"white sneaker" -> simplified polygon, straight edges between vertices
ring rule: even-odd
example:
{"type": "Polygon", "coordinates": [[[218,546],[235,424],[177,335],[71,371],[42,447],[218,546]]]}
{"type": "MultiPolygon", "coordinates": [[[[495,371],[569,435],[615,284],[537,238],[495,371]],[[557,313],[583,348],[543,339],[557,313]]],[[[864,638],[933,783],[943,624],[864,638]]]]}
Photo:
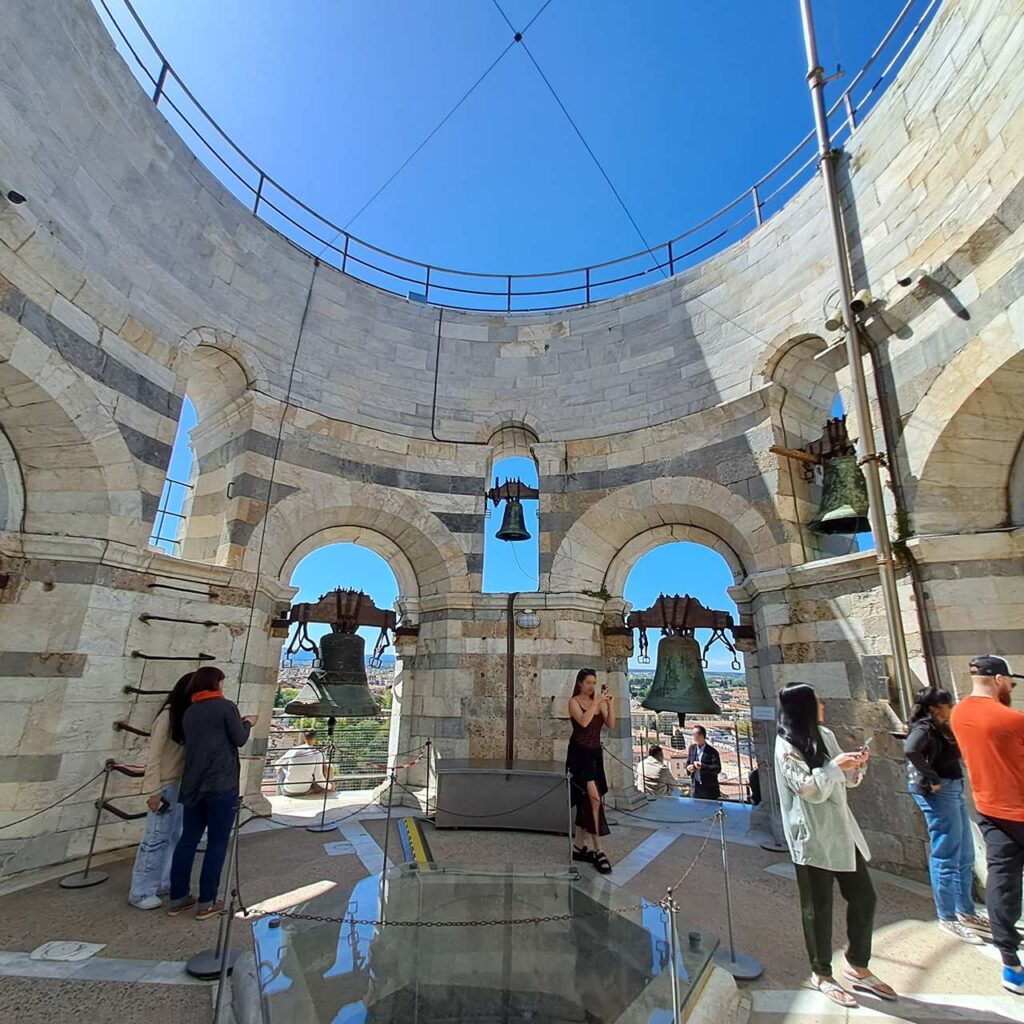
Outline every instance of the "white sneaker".
{"type": "Polygon", "coordinates": [[[129,900],[130,905],[141,910],[153,910],[161,907],[163,901],[156,895],[142,897],[136,900],[129,900]]]}
{"type": "Polygon", "coordinates": [[[940,920],[939,925],[940,929],[949,934],[969,944],[978,945],[984,945],[984,941],[976,932],[957,921],[940,920]]]}

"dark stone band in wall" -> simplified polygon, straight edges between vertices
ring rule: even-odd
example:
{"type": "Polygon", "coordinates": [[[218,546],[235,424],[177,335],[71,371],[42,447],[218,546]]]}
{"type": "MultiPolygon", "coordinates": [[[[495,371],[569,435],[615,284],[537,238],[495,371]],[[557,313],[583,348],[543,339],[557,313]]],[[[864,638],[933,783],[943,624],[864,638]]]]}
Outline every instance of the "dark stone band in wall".
{"type": "Polygon", "coordinates": [[[17,321],[48,347],[58,352],[66,361],[97,381],[159,414],[177,422],[181,415],[182,399],[120,362],[109,354],[83,338],[48,313],[4,279],[6,286],[0,296],[0,310],[17,321]]]}

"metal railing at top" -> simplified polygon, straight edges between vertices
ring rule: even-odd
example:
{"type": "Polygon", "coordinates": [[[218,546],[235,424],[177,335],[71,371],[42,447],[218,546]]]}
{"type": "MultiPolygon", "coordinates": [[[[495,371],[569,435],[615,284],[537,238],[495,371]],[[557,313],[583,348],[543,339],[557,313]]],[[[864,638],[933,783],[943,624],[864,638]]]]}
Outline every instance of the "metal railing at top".
{"type": "Polygon", "coordinates": [[[172,555],[177,554],[182,541],[180,534],[182,525],[187,517],[183,510],[188,491],[193,489],[193,484],[166,477],[149,541],[150,546],[158,547],[172,555]]]}
{"type": "MultiPolygon", "coordinates": [[[[358,238],[311,208],[271,176],[239,147],[190,91],[148,31],[129,0],[94,0],[119,50],[130,55],[129,65],[170,123],[214,176],[254,213],[298,247],[333,264],[345,274],[411,299],[453,308],[499,312],[520,312],[562,308],[614,297],[660,277],[674,275],[727,248],[780,209],[814,173],[818,157],[814,131],[808,132],[786,156],[741,194],[696,225],[661,244],[612,260],[550,273],[502,274],[455,270],[400,256],[358,238]],[[128,17],[115,18],[110,5],[121,5],[128,17]]],[[[842,116],[831,136],[834,146],[841,146],[862,122],[899,68],[942,0],[908,0],[863,67],[853,76],[828,113],[842,116]]]]}

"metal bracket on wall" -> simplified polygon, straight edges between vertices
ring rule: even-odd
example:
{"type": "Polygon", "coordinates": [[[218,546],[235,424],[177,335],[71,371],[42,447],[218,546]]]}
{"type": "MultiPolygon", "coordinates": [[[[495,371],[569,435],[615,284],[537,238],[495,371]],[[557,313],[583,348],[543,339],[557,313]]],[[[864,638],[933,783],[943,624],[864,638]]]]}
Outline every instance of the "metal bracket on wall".
{"type": "Polygon", "coordinates": [[[152,661],[212,661],[216,659],[213,655],[202,653],[190,655],[175,656],[163,655],[153,655],[144,653],[134,649],[131,653],[131,657],[152,661]]]}

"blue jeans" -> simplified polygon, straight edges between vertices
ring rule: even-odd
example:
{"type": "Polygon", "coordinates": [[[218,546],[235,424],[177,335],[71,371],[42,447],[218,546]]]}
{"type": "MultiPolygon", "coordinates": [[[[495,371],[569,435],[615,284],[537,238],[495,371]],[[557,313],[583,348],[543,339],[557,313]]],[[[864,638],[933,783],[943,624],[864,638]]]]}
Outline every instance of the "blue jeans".
{"type": "Polygon", "coordinates": [[[171,805],[164,813],[149,811],[146,818],[144,834],[138,849],[133,869],[128,900],[134,902],[170,889],[170,869],[173,852],[182,831],[182,806],[178,801],[179,783],[173,783],[161,788],[161,795],[171,805]]]}
{"type": "Polygon", "coordinates": [[[929,862],[931,881],[939,919],[947,921],[955,920],[958,913],[968,915],[976,913],[972,896],[974,853],[974,846],[967,809],[963,796],[964,784],[962,779],[943,779],[941,791],[926,796],[912,793],[925,818],[929,834],[931,848],[929,862]]]}
{"type": "Polygon", "coordinates": [[[207,843],[200,875],[198,904],[200,909],[210,906],[216,901],[223,867],[238,802],[238,792],[202,795],[196,804],[184,807],[182,834],[175,848],[171,866],[170,883],[171,906],[181,905],[189,899],[191,875],[197,847],[204,830],[207,832],[207,843]]]}

